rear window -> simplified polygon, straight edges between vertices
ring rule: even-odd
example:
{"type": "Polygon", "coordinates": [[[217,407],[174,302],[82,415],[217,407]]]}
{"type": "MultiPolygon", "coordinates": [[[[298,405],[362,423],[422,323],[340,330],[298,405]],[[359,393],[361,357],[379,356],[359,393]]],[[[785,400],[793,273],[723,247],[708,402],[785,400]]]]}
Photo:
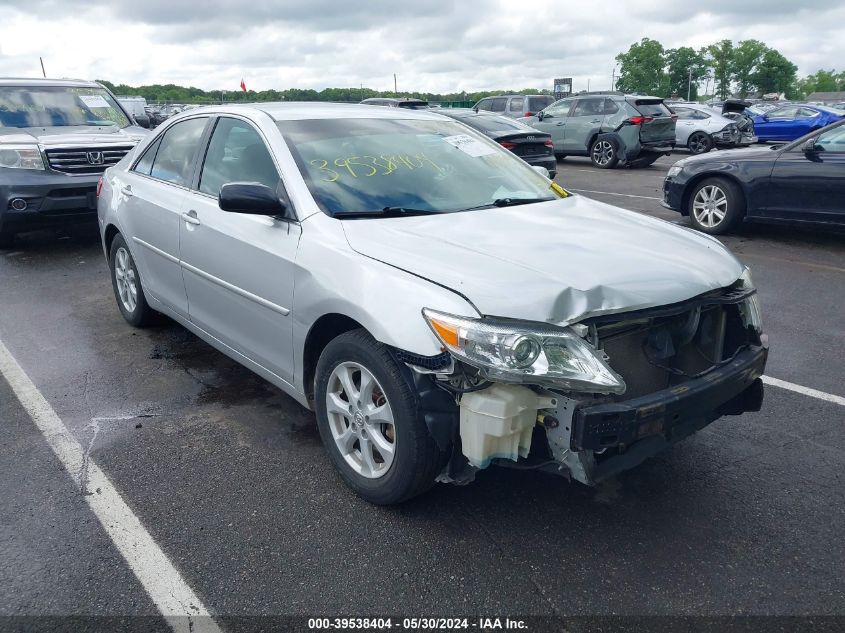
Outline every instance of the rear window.
{"type": "Polygon", "coordinates": [[[554,101],[553,97],[549,96],[543,96],[539,97],[530,97],[528,100],[528,110],[535,113],[545,108],[553,103],[554,101]]]}
{"type": "Polygon", "coordinates": [[[661,116],[670,116],[671,112],[665,104],[661,101],[636,100],[634,104],[639,113],[645,116],[650,116],[654,117],[661,116]]]}

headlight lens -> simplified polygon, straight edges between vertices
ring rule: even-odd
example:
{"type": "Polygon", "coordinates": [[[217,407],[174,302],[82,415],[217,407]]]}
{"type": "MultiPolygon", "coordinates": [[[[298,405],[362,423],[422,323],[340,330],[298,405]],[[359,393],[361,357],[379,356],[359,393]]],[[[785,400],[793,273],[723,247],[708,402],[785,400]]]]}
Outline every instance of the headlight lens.
{"type": "Polygon", "coordinates": [[[25,169],[29,169],[44,170],[44,165],[41,154],[37,147],[29,146],[0,146],[0,168],[25,169]]]}
{"type": "MultiPolygon", "coordinates": [[[[755,292],[740,304],[740,312],[745,328],[750,327],[760,334],[763,329],[762,316],[758,294],[755,292]]],[[[752,280],[750,269],[746,268],[740,278],[743,288],[754,289],[755,287],[752,280]]]]}
{"type": "Polygon", "coordinates": [[[667,174],[667,177],[673,177],[681,173],[681,172],[683,168],[681,165],[675,164],[669,170],[667,174]]]}
{"type": "Polygon", "coordinates": [[[610,368],[596,350],[569,328],[558,328],[538,323],[522,323],[466,318],[438,312],[425,308],[423,314],[436,336],[454,357],[482,370],[490,378],[508,382],[550,385],[581,392],[622,394],[625,390],[625,380],[610,368]]]}

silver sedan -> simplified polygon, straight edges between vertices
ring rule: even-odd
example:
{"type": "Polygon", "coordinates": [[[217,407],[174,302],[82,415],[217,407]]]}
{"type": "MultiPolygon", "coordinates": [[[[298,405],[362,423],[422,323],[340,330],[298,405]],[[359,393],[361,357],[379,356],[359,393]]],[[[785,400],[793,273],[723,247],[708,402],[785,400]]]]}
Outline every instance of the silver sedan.
{"type": "Polygon", "coordinates": [[[758,407],[767,349],[750,274],[722,245],[707,236],[571,194],[491,140],[456,121],[428,111],[321,104],[262,104],[197,109],[172,117],[101,180],[98,219],[118,308],[127,322],[141,328],[163,313],[314,411],[328,457],[354,492],[375,503],[395,503],[425,491],[437,481],[465,483],[491,464],[518,462],[593,484],[639,462],[726,413],[734,414],[758,407]]]}
{"type": "Polygon", "coordinates": [[[676,146],[686,146],[692,154],[702,154],[708,152],[715,147],[736,147],[753,143],[757,140],[753,133],[753,125],[751,130],[740,130],[737,122],[722,115],[719,111],[704,104],[690,103],[669,104],[671,108],[678,116],[676,127],[676,146]]]}

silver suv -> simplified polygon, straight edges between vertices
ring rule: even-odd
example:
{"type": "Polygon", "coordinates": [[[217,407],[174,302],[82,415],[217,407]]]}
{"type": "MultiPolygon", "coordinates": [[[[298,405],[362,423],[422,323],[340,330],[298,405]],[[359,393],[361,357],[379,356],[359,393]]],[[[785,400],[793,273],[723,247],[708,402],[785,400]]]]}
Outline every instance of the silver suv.
{"type": "Polygon", "coordinates": [[[488,111],[513,118],[521,118],[531,116],[553,103],[554,97],[547,95],[501,95],[503,96],[487,97],[480,100],[472,107],[476,111],[488,111]]]}
{"type": "Polygon", "coordinates": [[[675,146],[676,116],[659,97],[613,93],[587,93],[559,100],[537,114],[522,120],[534,128],[552,135],[556,155],[559,159],[571,155],[589,156],[595,167],[607,169],[619,166],[645,167],[653,163],[662,155],[668,155],[675,146]]]}

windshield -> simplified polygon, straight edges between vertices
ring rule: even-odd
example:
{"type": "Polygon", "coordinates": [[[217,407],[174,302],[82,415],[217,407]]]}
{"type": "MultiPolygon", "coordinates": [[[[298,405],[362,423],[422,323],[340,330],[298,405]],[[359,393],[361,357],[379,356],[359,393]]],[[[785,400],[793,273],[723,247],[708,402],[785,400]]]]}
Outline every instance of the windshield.
{"type": "Polygon", "coordinates": [[[414,209],[422,212],[439,213],[489,207],[502,200],[546,200],[555,198],[548,181],[511,153],[485,137],[454,121],[379,119],[327,119],[319,120],[281,121],[278,125],[317,204],[329,215],[353,213],[377,212],[391,208],[414,209]]]}
{"type": "Polygon", "coordinates": [[[35,86],[0,86],[0,127],[28,128],[33,127],[94,126],[116,126],[122,128],[129,126],[130,121],[111,95],[105,89],[89,87],[35,86]]]}

